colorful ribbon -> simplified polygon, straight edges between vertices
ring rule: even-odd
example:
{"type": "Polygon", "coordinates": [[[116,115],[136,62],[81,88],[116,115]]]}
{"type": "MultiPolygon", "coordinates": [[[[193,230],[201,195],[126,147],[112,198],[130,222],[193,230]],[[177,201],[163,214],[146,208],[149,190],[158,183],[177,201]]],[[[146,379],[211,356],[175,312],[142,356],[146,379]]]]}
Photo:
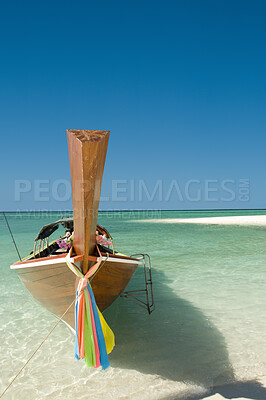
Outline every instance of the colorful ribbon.
{"type": "Polygon", "coordinates": [[[96,304],[93,292],[88,279],[94,274],[101,264],[102,258],[101,254],[99,261],[89,269],[89,271],[84,275],[76,265],[71,262],[69,252],[65,259],[68,266],[74,274],[80,278],[77,290],[77,296],[75,304],[75,328],[76,332],[75,339],[75,355],[77,359],[85,358],[85,362],[88,367],[93,367],[97,368],[101,366],[104,369],[108,368],[109,364],[108,354],[111,352],[115,344],[115,340],[114,335],[98,308],[96,304]]]}

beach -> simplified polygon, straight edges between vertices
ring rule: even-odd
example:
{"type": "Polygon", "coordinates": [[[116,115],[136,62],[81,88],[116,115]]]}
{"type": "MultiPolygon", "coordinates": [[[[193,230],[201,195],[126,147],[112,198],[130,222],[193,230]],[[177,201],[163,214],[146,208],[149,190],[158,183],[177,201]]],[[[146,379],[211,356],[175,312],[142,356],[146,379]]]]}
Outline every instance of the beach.
{"type": "Polygon", "coordinates": [[[213,389],[212,394],[204,397],[196,398],[194,400],[224,400],[228,399],[243,400],[254,400],[261,399],[261,400],[265,398],[266,384],[266,376],[257,378],[256,382],[251,382],[245,383],[245,382],[234,385],[227,385],[219,387],[213,389]]]}
{"type": "MultiPolygon", "coordinates": [[[[265,315],[266,230],[264,225],[240,225],[239,221],[263,220],[266,216],[266,210],[237,211],[162,211],[153,218],[147,218],[147,213],[116,212],[99,214],[99,222],[112,233],[116,248],[125,254],[148,252],[151,257],[156,310],[150,315],[133,303],[119,297],[104,313],[105,318],[115,334],[116,346],[110,356],[111,367],[104,371],[87,368],[82,360],[74,359],[74,336],[64,324],[60,323],[9,389],[3,399],[60,399],[131,400],[200,400],[246,399],[261,400],[266,399],[266,350],[265,315]],[[208,220],[217,218],[223,221],[234,220],[238,224],[164,223],[170,220],[208,220]]],[[[55,317],[37,303],[26,290],[15,273],[8,268],[17,258],[13,244],[2,219],[0,227],[1,249],[0,259],[1,277],[1,332],[1,370],[0,385],[2,390],[28,359],[57,321],[55,317]]],[[[37,233],[42,226],[61,217],[61,213],[55,214],[8,213],[7,217],[19,249],[23,256],[30,252],[37,233]]],[[[139,289],[143,283],[143,272],[138,269],[127,290],[139,289]]]]}
{"type": "Polygon", "coordinates": [[[213,389],[209,395],[202,397],[197,397],[192,400],[224,400],[228,399],[243,400],[256,400],[261,399],[261,400],[265,398],[266,384],[266,376],[258,378],[253,382],[246,382],[235,384],[227,385],[219,387],[213,389]]]}
{"type": "Polygon", "coordinates": [[[247,216],[230,216],[214,217],[188,218],[180,218],[150,219],[142,220],[142,222],[160,223],[177,224],[195,224],[218,225],[228,225],[251,226],[266,226],[266,215],[251,215],[247,216]]]}

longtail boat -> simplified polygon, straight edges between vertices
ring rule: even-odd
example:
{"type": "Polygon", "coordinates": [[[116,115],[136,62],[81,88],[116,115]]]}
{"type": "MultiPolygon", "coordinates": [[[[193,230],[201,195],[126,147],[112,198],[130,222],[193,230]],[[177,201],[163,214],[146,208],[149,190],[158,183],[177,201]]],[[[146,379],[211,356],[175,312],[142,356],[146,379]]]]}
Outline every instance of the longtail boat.
{"type": "MultiPolygon", "coordinates": [[[[16,270],[20,279],[32,295],[45,307],[56,316],[61,317],[68,307],[75,299],[77,287],[79,280],[66,263],[66,255],[70,262],[76,265],[84,275],[98,262],[98,269],[88,278],[93,291],[98,308],[102,312],[114,302],[116,298],[122,294],[135,272],[143,257],[129,257],[115,251],[111,235],[104,227],[97,225],[97,220],[102,180],[109,135],[109,131],[75,130],[68,130],[67,133],[71,178],[73,205],[73,218],[64,218],[42,227],[36,238],[33,251],[25,258],[11,265],[11,269],[16,270]],[[63,238],[49,242],[49,238],[61,225],[66,229],[63,238]],[[69,240],[73,242],[69,251],[69,240]]],[[[74,303],[64,316],[63,320],[70,328],[75,328],[74,311],[74,303]]],[[[147,290],[148,286],[152,287],[151,274],[147,278],[145,270],[146,288],[147,299],[149,297],[147,290]]],[[[126,292],[125,296],[135,300],[135,293],[126,292]]],[[[153,302],[152,296],[152,303],[148,305],[148,312],[152,312],[153,302]]]]}

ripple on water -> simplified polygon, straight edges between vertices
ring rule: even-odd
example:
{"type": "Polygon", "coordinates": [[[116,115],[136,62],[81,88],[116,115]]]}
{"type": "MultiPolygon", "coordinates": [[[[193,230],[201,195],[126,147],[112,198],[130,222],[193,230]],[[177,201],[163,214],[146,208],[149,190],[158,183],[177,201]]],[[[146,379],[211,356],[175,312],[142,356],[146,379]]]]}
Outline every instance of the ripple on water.
{"type": "MultiPolygon", "coordinates": [[[[152,257],[156,310],[150,317],[132,303],[119,299],[106,311],[105,315],[116,335],[116,347],[110,357],[112,367],[105,371],[87,369],[82,361],[74,360],[74,336],[63,324],[59,325],[6,394],[6,399],[89,399],[138,399],[181,399],[191,395],[203,395],[209,386],[242,380],[250,380],[266,372],[265,289],[266,253],[265,245],[266,230],[248,227],[215,227],[171,225],[136,224],[117,218],[109,221],[102,214],[100,223],[113,228],[115,243],[120,243],[122,252],[147,251],[152,257]]],[[[9,270],[9,264],[15,260],[11,242],[2,231],[6,252],[0,254],[0,266],[2,279],[0,283],[1,349],[1,388],[4,388],[53,326],[57,320],[34,301],[22,285],[14,272],[9,270]]],[[[15,224],[20,248],[34,237],[42,221],[26,221],[27,233],[20,234],[25,227],[22,219],[15,224]]],[[[143,277],[137,272],[129,288],[138,288],[143,277]]]]}

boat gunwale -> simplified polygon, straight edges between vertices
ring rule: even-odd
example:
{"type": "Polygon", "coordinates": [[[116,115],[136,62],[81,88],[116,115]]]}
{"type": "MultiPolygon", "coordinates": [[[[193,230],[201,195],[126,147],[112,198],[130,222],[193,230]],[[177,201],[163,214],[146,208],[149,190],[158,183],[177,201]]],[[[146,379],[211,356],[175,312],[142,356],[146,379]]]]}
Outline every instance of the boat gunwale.
{"type": "MultiPolygon", "coordinates": [[[[22,261],[18,261],[11,265],[9,269],[19,269],[31,267],[35,267],[45,265],[50,265],[54,263],[59,264],[65,262],[65,258],[67,253],[59,254],[58,255],[45,257],[22,261]],[[34,263],[38,263],[38,265],[33,265],[34,263]]],[[[109,255],[109,253],[102,253],[104,263],[105,261],[113,262],[132,262],[132,264],[139,263],[140,261],[139,259],[123,255],[113,254],[109,255]]],[[[99,261],[100,257],[89,256],[88,259],[95,262],[99,261]]],[[[76,262],[80,260],[80,256],[76,256],[69,259],[73,262],[76,262]]]]}

